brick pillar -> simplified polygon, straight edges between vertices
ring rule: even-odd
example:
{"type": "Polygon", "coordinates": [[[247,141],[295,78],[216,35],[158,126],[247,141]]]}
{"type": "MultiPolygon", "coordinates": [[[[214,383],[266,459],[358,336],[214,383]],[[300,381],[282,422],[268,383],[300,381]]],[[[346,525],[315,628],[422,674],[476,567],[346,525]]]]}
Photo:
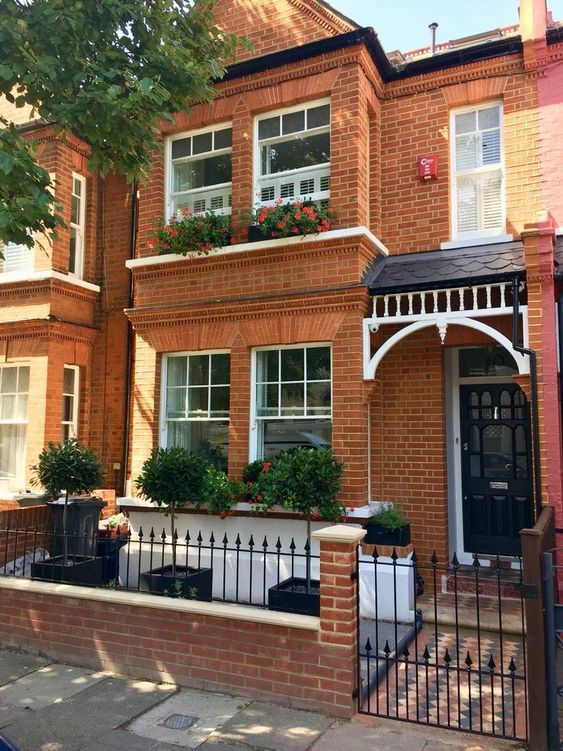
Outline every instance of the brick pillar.
{"type": "Polygon", "coordinates": [[[229,476],[233,478],[240,478],[244,467],[248,463],[249,449],[249,431],[250,391],[249,387],[251,376],[251,358],[250,351],[239,332],[231,345],[231,396],[230,405],[228,466],[229,476]]]}
{"type": "Polygon", "coordinates": [[[357,603],[357,547],[367,532],[363,529],[344,525],[336,525],[313,532],[312,537],[320,542],[320,638],[321,650],[320,691],[324,701],[334,706],[333,714],[344,717],[351,717],[356,712],[357,706],[356,692],[358,684],[357,603]]]}
{"type": "Polygon", "coordinates": [[[558,372],[557,365],[556,303],[553,272],[553,252],[555,236],[551,221],[546,220],[527,225],[521,234],[524,247],[527,277],[528,311],[528,323],[530,347],[537,352],[538,376],[538,404],[543,503],[554,505],[556,512],[557,526],[563,525],[561,423],[560,418],[558,372]]]}
{"type": "Polygon", "coordinates": [[[250,222],[250,215],[254,208],[257,198],[254,194],[253,169],[253,148],[252,144],[253,122],[252,114],[249,110],[242,96],[235,106],[232,118],[233,139],[232,148],[232,237],[238,242],[246,242],[247,236],[247,229],[250,222]]]}

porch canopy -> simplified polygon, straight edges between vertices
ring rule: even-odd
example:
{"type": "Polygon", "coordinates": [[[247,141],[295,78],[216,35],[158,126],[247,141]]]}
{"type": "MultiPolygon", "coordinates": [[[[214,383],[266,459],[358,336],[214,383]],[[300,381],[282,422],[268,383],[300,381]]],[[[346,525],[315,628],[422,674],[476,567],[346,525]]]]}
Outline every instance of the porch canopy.
{"type": "MultiPolygon", "coordinates": [[[[518,241],[378,257],[367,270],[364,279],[373,297],[372,316],[363,320],[364,379],[374,380],[379,365],[385,355],[400,341],[411,334],[425,328],[435,326],[443,344],[449,325],[460,325],[482,332],[507,349],[515,360],[520,374],[529,374],[529,358],[513,349],[511,340],[493,325],[498,316],[512,316],[512,281],[516,277],[520,280],[519,293],[523,298],[525,271],[523,244],[518,241]],[[373,353],[370,335],[391,324],[397,328],[373,353]]],[[[519,304],[524,346],[528,346],[527,304],[519,304]]]]}

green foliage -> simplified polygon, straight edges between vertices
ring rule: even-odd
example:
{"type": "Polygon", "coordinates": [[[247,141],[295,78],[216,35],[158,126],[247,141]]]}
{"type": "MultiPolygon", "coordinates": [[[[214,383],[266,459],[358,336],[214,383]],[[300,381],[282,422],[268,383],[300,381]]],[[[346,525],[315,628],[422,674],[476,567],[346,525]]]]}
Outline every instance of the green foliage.
{"type": "Polygon", "coordinates": [[[262,510],[266,510],[276,505],[304,514],[308,519],[318,517],[328,520],[336,521],[340,519],[342,511],[336,500],[341,487],[343,468],[330,449],[312,449],[300,447],[281,453],[265,462],[254,486],[254,496],[262,510]]]}
{"type": "Polygon", "coordinates": [[[258,480],[261,473],[265,464],[266,463],[271,465],[271,463],[263,459],[258,459],[246,465],[243,470],[242,477],[244,483],[254,483],[258,480]]]}
{"type": "MultiPolygon", "coordinates": [[[[93,2],[69,2],[65,0],[2,0],[0,19],[0,93],[18,107],[33,107],[33,116],[56,124],[57,129],[75,134],[91,145],[90,167],[103,176],[114,170],[133,180],[148,174],[151,152],[158,147],[158,125],[161,120],[172,121],[174,113],[188,111],[190,102],[212,100],[213,81],[221,77],[238,44],[237,38],[216,28],[213,16],[214,0],[163,0],[148,3],[143,0],[97,0],[93,2]]],[[[53,228],[52,199],[47,190],[48,174],[31,164],[33,145],[16,137],[7,119],[0,119],[0,125],[9,129],[0,143],[0,174],[8,168],[12,178],[0,180],[0,240],[32,243],[20,234],[23,228],[41,232],[53,228]],[[14,196],[13,183],[19,174],[30,178],[19,182],[19,194],[14,196]]]]}
{"type": "Polygon", "coordinates": [[[204,214],[190,215],[187,209],[181,221],[172,215],[168,224],[158,223],[152,244],[158,254],[173,253],[185,256],[190,253],[207,254],[210,250],[230,244],[231,221],[229,216],[220,215],[209,211],[204,214]]]}
{"type": "Polygon", "coordinates": [[[76,494],[88,493],[102,484],[102,469],[94,452],[79,443],[74,437],[62,443],[49,442],[48,447],[41,452],[37,464],[30,468],[36,473],[32,484],[43,486],[51,497],[60,497],[62,490],[66,491],[68,496],[76,494]]]}
{"type": "Polygon", "coordinates": [[[174,509],[185,507],[189,503],[198,504],[201,497],[205,481],[206,465],[202,458],[181,447],[159,448],[153,449],[150,456],[144,463],[140,474],[135,481],[141,495],[157,504],[165,514],[173,513],[174,509]]]}
{"type": "Polygon", "coordinates": [[[329,230],[335,218],[335,211],[326,204],[318,205],[312,201],[284,203],[280,198],[275,204],[258,208],[254,215],[254,222],[259,225],[263,235],[268,238],[278,238],[321,233],[329,230]]]}
{"type": "Polygon", "coordinates": [[[29,245],[32,243],[28,228],[39,228],[51,231],[63,223],[59,214],[55,213],[60,207],[49,191],[50,181],[49,174],[35,162],[32,144],[25,143],[14,126],[11,124],[0,131],[0,240],[29,245]]]}
{"type": "Polygon", "coordinates": [[[407,521],[398,508],[394,506],[390,506],[374,516],[370,517],[367,521],[368,524],[374,524],[384,528],[389,531],[397,531],[407,523],[407,521]]]}
{"type": "Polygon", "coordinates": [[[206,505],[208,514],[219,514],[223,519],[230,510],[233,504],[240,500],[243,494],[243,486],[241,482],[229,479],[225,473],[218,470],[215,467],[211,466],[207,468],[206,477],[201,496],[201,501],[206,505]]]}

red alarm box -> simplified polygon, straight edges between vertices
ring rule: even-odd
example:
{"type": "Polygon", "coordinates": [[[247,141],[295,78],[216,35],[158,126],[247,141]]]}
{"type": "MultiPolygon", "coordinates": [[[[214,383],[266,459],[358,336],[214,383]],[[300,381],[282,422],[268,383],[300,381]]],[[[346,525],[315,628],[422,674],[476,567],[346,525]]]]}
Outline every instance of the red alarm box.
{"type": "Polygon", "coordinates": [[[438,178],[438,159],[437,155],[425,155],[418,158],[418,169],[419,179],[422,181],[433,180],[438,178]]]}

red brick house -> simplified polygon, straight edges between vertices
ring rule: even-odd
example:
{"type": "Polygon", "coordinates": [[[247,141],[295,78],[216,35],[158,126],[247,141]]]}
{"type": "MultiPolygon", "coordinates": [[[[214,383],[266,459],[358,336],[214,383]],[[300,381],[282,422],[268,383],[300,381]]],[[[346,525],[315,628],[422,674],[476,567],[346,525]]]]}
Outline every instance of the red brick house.
{"type": "Polygon", "coordinates": [[[563,54],[563,31],[547,14],[544,0],[521,0],[521,25],[409,53],[385,54],[373,29],[362,28],[318,0],[246,3],[218,0],[217,25],[249,37],[255,47],[230,66],[212,104],[198,104],[164,128],[149,180],[135,196],[117,176],[102,181],[87,172],[87,146],[72,139],[63,145],[48,127],[29,126],[41,143],[41,160],[54,173],[69,227],[50,248],[30,254],[16,248],[5,249],[4,274],[0,275],[0,390],[6,411],[0,422],[0,475],[9,491],[26,486],[28,467],[45,441],[76,433],[102,455],[109,485],[128,489],[153,445],[178,443],[197,450],[204,444],[225,458],[230,476],[239,477],[246,463],[291,445],[330,446],[345,465],[342,504],[366,515],[371,500],[393,500],[410,519],[416,549],[469,562],[473,553],[516,555],[518,529],[531,523],[540,504],[552,503],[561,514],[561,413],[556,322],[563,242],[557,233],[563,222],[557,159],[563,113],[556,63],[563,54]],[[150,243],[153,223],[187,207],[196,212],[209,209],[231,215],[234,244],[198,257],[155,255],[150,243]],[[329,232],[248,243],[249,214],[256,205],[301,198],[330,202],[338,217],[329,232]],[[518,291],[518,316],[514,314],[513,283],[518,291]]]}

